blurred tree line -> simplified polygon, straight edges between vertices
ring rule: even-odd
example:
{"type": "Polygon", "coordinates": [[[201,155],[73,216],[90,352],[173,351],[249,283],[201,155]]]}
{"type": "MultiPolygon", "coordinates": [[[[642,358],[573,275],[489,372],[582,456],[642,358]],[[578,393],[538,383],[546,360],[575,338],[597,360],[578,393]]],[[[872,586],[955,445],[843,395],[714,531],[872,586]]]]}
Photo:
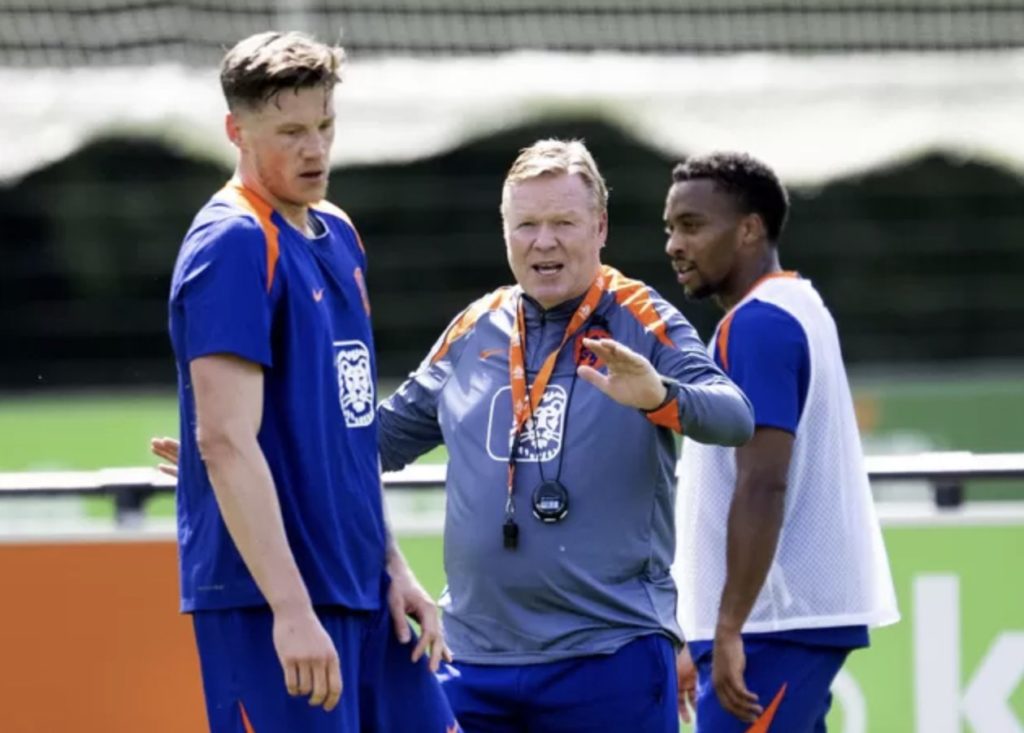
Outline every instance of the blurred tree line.
{"type": "MultiPolygon", "coordinates": [[[[127,139],[105,139],[0,191],[0,389],[52,386],[165,385],[175,378],[166,329],[169,275],[182,237],[198,207],[229,177],[231,171],[169,152],[158,143],[127,139]]],[[[1017,297],[1024,268],[1024,180],[994,167],[934,155],[814,189],[791,189],[794,210],[780,249],[784,266],[814,280],[837,318],[847,362],[878,364],[1024,358],[1024,300],[1017,297]]],[[[449,153],[414,163],[335,170],[329,198],[351,214],[368,248],[380,375],[395,378],[413,369],[454,314],[479,295],[511,280],[505,259],[498,208],[502,179],[517,150],[540,137],[585,137],[611,188],[609,242],[604,261],[650,284],[682,308],[706,338],[718,315],[710,305],[685,303],[665,258],[662,210],[673,161],[599,122],[562,120],[519,128],[471,142],[449,153]]]]}

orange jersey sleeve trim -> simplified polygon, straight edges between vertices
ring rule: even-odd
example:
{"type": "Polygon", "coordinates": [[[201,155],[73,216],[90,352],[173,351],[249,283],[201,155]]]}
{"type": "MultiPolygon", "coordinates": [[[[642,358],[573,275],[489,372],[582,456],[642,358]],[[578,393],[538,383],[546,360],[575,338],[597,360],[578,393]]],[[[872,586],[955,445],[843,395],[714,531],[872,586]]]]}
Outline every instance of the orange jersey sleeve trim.
{"type": "Polygon", "coordinates": [[[353,222],[347,213],[339,207],[326,200],[322,200],[312,205],[312,209],[329,214],[346,222],[355,234],[357,242],[361,250],[365,253],[365,247],[360,235],[353,222]]]}
{"type": "Polygon", "coordinates": [[[449,350],[451,345],[469,331],[482,316],[501,307],[512,292],[512,287],[503,287],[479,299],[466,308],[453,324],[449,328],[445,335],[441,346],[431,358],[431,363],[435,363],[444,357],[449,350]]]}
{"type": "Polygon", "coordinates": [[[679,408],[678,397],[671,400],[661,407],[653,411],[646,413],[647,419],[656,425],[672,430],[677,433],[682,434],[683,430],[679,418],[679,408]]]}
{"type": "Polygon", "coordinates": [[[266,246],[267,272],[267,293],[271,290],[280,253],[279,246],[279,230],[272,220],[273,208],[255,193],[244,187],[238,180],[232,180],[221,190],[220,194],[224,199],[255,216],[265,236],[266,246]]]}
{"type": "Polygon", "coordinates": [[[606,289],[613,294],[618,304],[623,307],[640,322],[643,327],[655,335],[661,343],[671,348],[676,348],[668,334],[667,325],[657,310],[647,285],[640,281],[628,278],[623,275],[613,268],[604,265],[602,270],[607,282],[606,289]]]}

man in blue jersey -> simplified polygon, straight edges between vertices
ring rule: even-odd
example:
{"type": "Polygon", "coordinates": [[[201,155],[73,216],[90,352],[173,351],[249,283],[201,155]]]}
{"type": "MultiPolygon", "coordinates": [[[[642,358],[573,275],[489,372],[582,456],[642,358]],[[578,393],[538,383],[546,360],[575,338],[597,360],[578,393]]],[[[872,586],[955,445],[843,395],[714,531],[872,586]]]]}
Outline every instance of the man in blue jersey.
{"type": "Polygon", "coordinates": [[[680,623],[690,644],[678,658],[680,711],[685,709],[696,670],[696,712],[699,733],[753,731],[822,732],[831,702],[830,687],[850,651],[868,645],[868,627],[894,623],[898,618],[891,577],[864,467],[853,406],[834,321],[809,281],[779,267],[778,244],[788,213],[788,195],[771,169],[746,154],[722,153],[692,158],[675,168],[664,214],[669,239],[665,247],[688,298],[713,298],[726,312],[709,346],[716,364],[742,388],[754,407],[756,429],[750,442],[738,448],[702,445],[686,439],[682,452],[677,521],[680,537],[674,569],[680,588],[680,623]]]}
{"type": "Polygon", "coordinates": [[[433,674],[443,651],[436,610],[388,536],[383,516],[379,474],[374,350],[364,278],[367,260],[356,230],[344,212],[324,202],[334,130],[333,94],[344,53],[296,33],[263,33],[243,40],[225,55],[220,78],[228,107],[225,131],[239,152],[235,177],[201,209],[185,238],[174,271],[170,300],[170,331],[178,369],[181,443],[177,504],[182,610],[193,615],[211,731],[216,733],[242,731],[453,731],[457,726],[433,674]],[[424,635],[415,643],[405,613],[420,621],[424,635]]]}

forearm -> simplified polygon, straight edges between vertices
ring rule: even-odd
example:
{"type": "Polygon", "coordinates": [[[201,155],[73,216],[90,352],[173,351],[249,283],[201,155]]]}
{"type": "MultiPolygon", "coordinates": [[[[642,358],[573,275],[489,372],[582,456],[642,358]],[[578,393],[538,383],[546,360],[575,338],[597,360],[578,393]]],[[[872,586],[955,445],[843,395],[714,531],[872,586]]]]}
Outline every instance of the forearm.
{"type": "Polygon", "coordinates": [[[774,486],[770,483],[753,480],[743,481],[742,477],[737,486],[728,517],[727,542],[727,573],[719,610],[718,629],[738,633],[746,621],[771,568],[784,516],[785,485],[774,486]]]}
{"type": "Polygon", "coordinates": [[[436,415],[419,413],[397,397],[393,397],[378,407],[377,412],[380,457],[383,471],[398,470],[413,462],[419,457],[442,443],[440,429],[437,423],[436,415]]]}
{"type": "Polygon", "coordinates": [[[265,458],[254,436],[239,438],[220,436],[209,440],[200,439],[203,456],[224,522],[242,558],[269,605],[276,611],[311,607],[311,600],[287,540],[279,503],[271,474],[265,458]]]}
{"type": "Polygon", "coordinates": [[[681,384],[679,395],[680,424],[685,435],[698,442],[731,446],[743,445],[751,438],[754,428],[753,411],[745,396],[735,385],[723,379],[719,381],[694,384],[681,384]]]}
{"type": "Polygon", "coordinates": [[[385,562],[388,573],[393,577],[403,572],[410,572],[408,565],[395,538],[389,517],[386,493],[382,480],[381,485],[381,499],[384,510],[385,552],[385,562]]]}
{"type": "Polygon", "coordinates": [[[388,529],[387,543],[386,548],[386,568],[389,575],[393,578],[406,574],[412,575],[412,571],[398,544],[395,540],[392,532],[388,529]]]}

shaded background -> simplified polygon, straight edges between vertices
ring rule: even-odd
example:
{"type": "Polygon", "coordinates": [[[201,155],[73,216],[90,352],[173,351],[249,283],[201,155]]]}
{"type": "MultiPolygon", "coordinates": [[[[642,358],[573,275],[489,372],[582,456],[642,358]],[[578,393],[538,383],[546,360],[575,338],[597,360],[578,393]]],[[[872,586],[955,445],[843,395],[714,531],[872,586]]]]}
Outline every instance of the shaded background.
{"type": "MultiPolygon", "coordinates": [[[[110,139],[95,142],[77,153],[0,190],[0,343],[8,345],[0,366],[0,388],[171,385],[175,376],[166,331],[166,302],[170,272],[180,241],[195,212],[231,173],[226,168],[181,157],[155,142],[110,139]]],[[[1024,302],[1019,295],[1024,262],[1024,178],[989,166],[933,153],[902,165],[811,189],[794,187],[790,225],[780,247],[784,266],[810,276],[834,311],[849,364],[899,365],[1024,358],[1024,302]]],[[[501,237],[498,203],[503,176],[517,149],[542,136],[585,138],[610,185],[610,240],[604,259],[633,277],[645,280],[685,310],[706,337],[717,316],[712,308],[684,302],[663,254],[662,207],[673,161],[599,121],[554,119],[472,141],[448,154],[409,164],[344,168],[333,172],[330,197],[353,217],[368,247],[370,286],[381,376],[396,378],[413,369],[451,317],[479,295],[510,280],[501,237]]]]}
{"type": "Polygon", "coordinates": [[[224,105],[216,97],[216,67],[224,51],[241,37],[271,27],[304,29],[344,42],[352,63],[338,95],[339,129],[330,198],[352,215],[367,245],[380,376],[390,386],[414,368],[451,317],[482,293],[510,281],[497,214],[501,181],[517,150],[544,136],[583,138],[595,155],[611,188],[608,263],[654,286],[683,310],[707,338],[719,314],[710,305],[684,302],[663,253],[662,208],[673,162],[718,146],[748,149],[782,172],[793,196],[791,222],[781,244],[783,264],[814,280],[836,317],[857,391],[862,429],[871,450],[898,451],[932,447],[1008,450],[1024,431],[1024,301],[1017,295],[1024,266],[1024,94],[1024,0],[637,0],[571,0],[551,5],[528,0],[178,0],[0,0],[0,85],[12,100],[0,125],[0,468],[106,465],[146,460],[139,434],[174,431],[174,370],[166,330],[166,298],[176,249],[196,210],[230,175],[232,153],[218,128],[224,105]]]}

